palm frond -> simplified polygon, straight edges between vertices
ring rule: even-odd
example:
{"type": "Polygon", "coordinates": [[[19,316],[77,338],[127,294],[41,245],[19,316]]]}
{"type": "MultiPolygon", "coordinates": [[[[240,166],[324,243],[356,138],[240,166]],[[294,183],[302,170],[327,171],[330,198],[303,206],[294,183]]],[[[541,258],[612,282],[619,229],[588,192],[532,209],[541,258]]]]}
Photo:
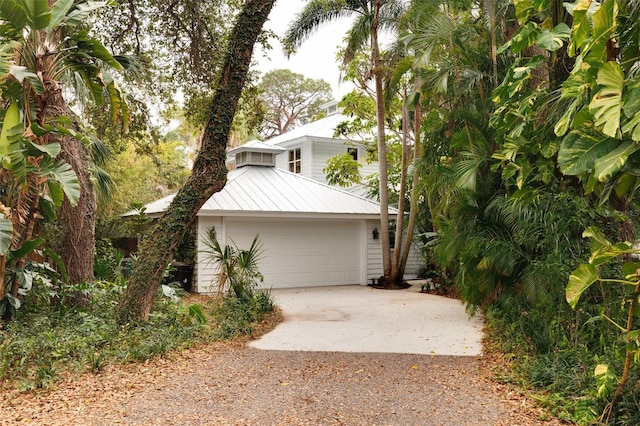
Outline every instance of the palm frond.
{"type": "Polygon", "coordinates": [[[343,61],[345,64],[351,62],[355,56],[355,54],[363,49],[367,48],[367,44],[370,38],[371,28],[372,23],[370,15],[363,15],[358,16],[349,30],[346,37],[347,44],[344,55],[343,61]]]}
{"type": "Polygon", "coordinates": [[[357,2],[346,2],[343,0],[312,0],[306,5],[302,11],[298,13],[286,32],[282,41],[286,54],[291,55],[305,41],[321,27],[326,24],[339,18],[350,16],[356,12],[357,2]]]}
{"type": "Polygon", "coordinates": [[[95,163],[91,167],[91,174],[93,182],[95,186],[98,197],[102,200],[107,201],[111,200],[113,195],[117,188],[116,183],[108,172],[100,167],[95,163]]]}

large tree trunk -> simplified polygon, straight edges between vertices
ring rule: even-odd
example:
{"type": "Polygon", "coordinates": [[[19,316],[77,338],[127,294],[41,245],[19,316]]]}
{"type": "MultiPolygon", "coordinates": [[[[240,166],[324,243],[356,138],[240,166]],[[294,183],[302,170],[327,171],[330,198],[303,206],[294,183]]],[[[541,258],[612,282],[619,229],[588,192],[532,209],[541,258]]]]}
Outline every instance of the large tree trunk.
{"type": "MultiPolygon", "coordinates": [[[[66,268],[70,283],[76,284],[85,281],[94,281],[95,235],[96,207],[95,189],[91,179],[90,166],[90,156],[86,147],[77,139],[65,135],[57,140],[62,146],[61,158],[70,165],[76,174],[80,185],[80,196],[76,206],[72,206],[66,198],[58,212],[58,223],[62,234],[59,244],[59,254],[66,268]]],[[[72,117],[73,113],[69,111],[65,115],[72,117]]]]}
{"type": "Polygon", "coordinates": [[[203,135],[201,151],[196,159],[191,176],[183,187],[176,195],[168,210],[161,218],[151,234],[143,242],[140,255],[127,288],[124,293],[118,308],[118,318],[121,323],[147,319],[156,293],[162,279],[165,269],[172,258],[174,250],[186,230],[194,223],[197,213],[208,198],[223,188],[226,182],[227,171],[225,165],[226,147],[233,119],[250,64],[254,44],[273,5],[276,0],[248,0],[240,13],[230,37],[224,65],[203,135]]]}
{"type": "MultiPolygon", "coordinates": [[[[80,187],[80,196],[76,206],[72,206],[66,198],[57,213],[61,234],[61,239],[58,245],[59,254],[66,269],[70,283],[75,284],[94,280],[94,271],[96,202],[95,189],[91,179],[90,166],[90,156],[87,147],[78,139],[68,136],[59,136],[49,135],[47,143],[59,142],[62,149],[60,157],[71,166],[79,181],[80,187]]],[[[38,118],[41,123],[49,122],[63,116],[72,118],[76,115],[69,109],[62,95],[62,91],[57,82],[48,79],[48,75],[43,71],[46,91],[40,98],[42,102],[40,114],[38,118]]],[[[48,55],[40,55],[38,59],[38,70],[50,70],[50,62],[55,58],[48,55]]],[[[51,46],[59,46],[61,34],[59,29],[47,36],[51,46]]],[[[80,125],[74,119],[73,130],[80,130],[80,125]]],[[[55,4],[57,0],[48,0],[49,8],[55,4]]]]}
{"type": "MultiPolygon", "coordinates": [[[[66,198],[57,213],[57,220],[61,233],[58,248],[59,254],[66,269],[70,283],[76,284],[85,281],[94,281],[94,271],[96,203],[95,189],[91,179],[90,166],[90,156],[88,150],[80,140],[69,136],[48,135],[47,143],[60,143],[62,150],[59,157],[71,166],[78,179],[80,187],[80,196],[76,206],[72,206],[66,198]]],[[[51,93],[46,98],[41,118],[41,122],[49,122],[61,117],[74,117],[74,113],[68,108],[57,85],[53,81],[48,89],[51,93]],[[55,88],[50,87],[55,84],[55,88]]],[[[80,125],[74,120],[73,128],[79,131],[80,125]]]]}

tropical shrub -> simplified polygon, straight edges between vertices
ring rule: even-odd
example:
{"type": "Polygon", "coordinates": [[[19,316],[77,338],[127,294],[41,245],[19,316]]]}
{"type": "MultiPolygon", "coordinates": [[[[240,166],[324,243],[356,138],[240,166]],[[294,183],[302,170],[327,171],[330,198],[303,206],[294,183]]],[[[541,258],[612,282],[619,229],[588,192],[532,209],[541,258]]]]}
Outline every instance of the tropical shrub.
{"type": "Polygon", "coordinates": [[[26,390],[48,387],[61,378],[71,375],[99,372],[108,365],[143,361],[168,352],[182,349],[200,343],[231,338],[250,333],[274,306],[268,293],[258,293],[251,299],[239,299],[232,295],[222,299],[201,304],[189,304],[182,299],[185,293],[176,288],[172,293],[173,297],[164,297],[161,289],[155,299],[153,312],[145,323],[117,324],[115,312],[127,281],[119,277],[111,281],[97,281],[84,289],[89,295],[90,304],[86,307],[69,304],[69,299],[64,297],[46,298],[45,288],[29,292],[29,302],[24,309],[18,311],[15,321],[8,322],[0,330],[0,383],[26,390]]]}
{"type": "Polygon", "coordinates": [[[209,261],[218,268],[217,285],[218,292],[222,293],[226,290],[232,291],[238,299],[251,299],[254,295],[254,291],[257,286],[259,281],[263,281],[263,277],[258,268],[258,263],[263,250],[257,234],[254,238],[249,248],[245,250],[239,248],[233,243],[222,246],[217,239],[214,230],[210,230],[204,237],[203,241],[206,247],[203,251],[207,256],[209,261]]]}

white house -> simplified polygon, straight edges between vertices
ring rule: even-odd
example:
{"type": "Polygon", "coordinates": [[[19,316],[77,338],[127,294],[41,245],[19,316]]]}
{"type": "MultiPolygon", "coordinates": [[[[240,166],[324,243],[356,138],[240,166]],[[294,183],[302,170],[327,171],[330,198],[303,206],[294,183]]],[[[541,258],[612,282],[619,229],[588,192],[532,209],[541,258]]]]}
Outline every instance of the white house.
{"type": "MultiPolygon", "coordinates": [[[[214,292],[216,288],[217,270],[202,251],[205,247],[203,237],[210,230],[214,230],[218,241],[223,245],[232,242],[240,248],[248,248],[258,234],[264,251],[258,266],[264,277],[263,288],[276,288],[357,284],[365,285],[382,275],[381,246],[378,238],[380,226],[380,205],[375,201],[327,184],[322,170],[328,158],[355,148],[360,162],[364,157],[364,148],[333,139],[333,128],[347,117],[336,114],[301,127],[265,142],[252,141],[228,152],[233,164],[223,190],[213,195],[203,206],[197,216],[198,254],[193,291],[203,293],[214,292]]],[[[168,207],[173,195],[146,205],[146,213],[152,216],[158,215],[168,207]]],[[[410,256],[407,268],[407,277],[414,277],[421,262],[416,250],[410,256]]],[[[396,210],[389,208],[391,220],[396,217],[396,210]]]]}

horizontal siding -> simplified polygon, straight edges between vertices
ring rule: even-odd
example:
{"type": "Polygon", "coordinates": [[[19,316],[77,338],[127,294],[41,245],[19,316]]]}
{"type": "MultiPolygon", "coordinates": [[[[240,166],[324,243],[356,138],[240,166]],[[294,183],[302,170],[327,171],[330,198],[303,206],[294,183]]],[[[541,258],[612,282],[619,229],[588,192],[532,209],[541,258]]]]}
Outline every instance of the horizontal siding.
{"type": "MultiPolygon", "coordinates": [[[[381,240],[374,240],[372,233],[376,226],[380,232],[380,222],[369,220],[367,224],[367,280],[370,284],[372,278],[378,278],[382,275],[383,271],[381,240]]],[[[406,265],[404,279],[411,279],[416,277],[420,269],[424,263],[420,248],[417,243],[412,243],[406,265]]],[[[390,255],[393,257],[393,248],[390,255]]]]}
{"type": "Polygon", "coordinates": [[[314,179],[314,167],[313,169],[314,160],[313,145],[311,141],[305,140],[303,144],[302,143],[301,158],[302,163],[301,166],[302,168],[301,175],[305,177],[310,179],[314,179]]]}
{"type": "Polygon", "coordinates": [[[378,278],[383,274],[382,261],[381,239],[373,240],[373,229],[377,227],[378,231],[380,230],[380,221],[372,220],[368,220],[367,223],[367,283],[371,282],[372,278],[378,278]]]}
{"type": "Polygon", "coordinates": [[[285,152],[281,154],[277,155],[276,154],[275,164],[277,168],[288,171],[289,170],[288,161],[288,151],[285,152]]]}
{"type": "Polygon", "coordinates": [[[223,242],[226,238],[222,218],[218,217],[200,217],[198,220],[197,232],[198,237],[197,242],[197,264],[194,291],[197,293],[213,293],[217,291],[217,283],[218,269],[210,260],[204,250],[206,250],[206,246],[203,241],[203,237],[214,225],[216,229],[216,234],[219,241],[223,242]]]}
{"type": "Polygon", "coordinates": [[[378,161],[370,164],[368,164],[362,160],[361,162],[363,165],[360,171],[362,178],[366,178],[371,175],[373,174],[377,175],[379,171],[378,161]]]}
{"type": "Polygon", "coordinates": [[[404,275],[404,279],[411,279],[416,278],[420,269],[424,263],[421,252],[420,248],[416,242],[411,244],[404,275]]]}
{"type": "Polygon", "coordinates": [[[329,159],[337,155],[342,154],[347,152],[347,145],[339,143],[315,142],[313,149],[313,179],[326,183],[326,177],[323,170],[326,166],[329,159]]]}

